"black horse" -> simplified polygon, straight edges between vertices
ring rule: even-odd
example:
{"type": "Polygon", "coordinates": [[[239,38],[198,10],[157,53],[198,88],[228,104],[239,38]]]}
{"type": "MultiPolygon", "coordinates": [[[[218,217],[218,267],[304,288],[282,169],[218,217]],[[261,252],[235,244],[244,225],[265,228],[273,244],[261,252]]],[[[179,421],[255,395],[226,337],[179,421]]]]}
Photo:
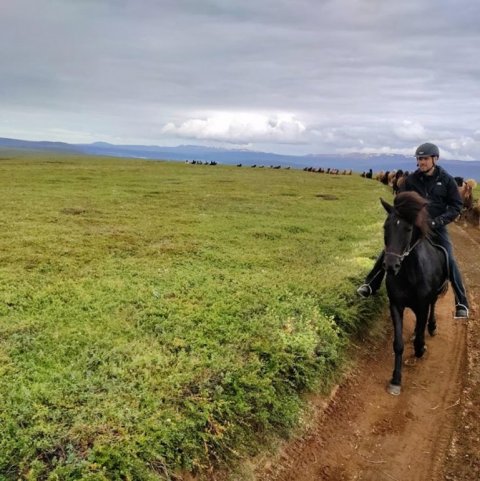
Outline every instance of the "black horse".
{"type": "Polygon", "coordinates": [[[414,351],[417,358],[422,357],[425,351],[425,329],[428,321],[428,333],[433,336],[436,330],[435,305],[439,295],[445,293],[448,287],[448,261],[446,252],[443,248],[432,243],[429,236],[429,226],[427,208],[427,201],[415,192],[398,193],[395,198],[393,207],[381,198],[381,202],[388,214],[384,227],[385,248],[383,266],[386,272],[386,284],[390,306],[390,312],[394,328],[394,340],[393,345],[395,356],[394,371],[388,390],[391,394],[398,395],[401,390],[401,373],[404,344],[402,335],[404,310],[407,306],[414,312],[416,319],[414,342],[414,351]]]}

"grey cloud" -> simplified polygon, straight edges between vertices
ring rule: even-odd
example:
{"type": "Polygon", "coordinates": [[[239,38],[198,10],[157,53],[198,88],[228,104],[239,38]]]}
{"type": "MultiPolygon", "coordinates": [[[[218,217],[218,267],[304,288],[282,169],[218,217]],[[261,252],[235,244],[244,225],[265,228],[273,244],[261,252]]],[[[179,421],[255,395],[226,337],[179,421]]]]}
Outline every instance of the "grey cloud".
{"type": "Polygon", "coordinates": [[[378,0],[346,0],[252,1],[136,0],[78,1],[70,0],[19,0],[2,5],[0,20],[0,41],[9,47],[1,50],[0,98],[3,114],[11,120],[0,124],[0,136],[15,132],[39,136],[57,135],[59,140],[69,140],[69,136],[89,137],[93,140],[120,140],[124,143],[174,143],[180,133],[200,135],[204,141],[239,141],[238,123],[224,124],[221,136],[207,135],[180,126],[202,125],[207,128],[218,113],[261,115],[265,119],[274,119],[279,115],[289,115],[306,128],[302,132],[262,130],[252,122],[241,140],[282,153],[289,141],[301,153],[354,148],[409,149],[423,134],[452,145],[451,151],[480,158],[480,145],[475,130],[480,123],[479,67],[480,33],[477,23],[480,7],[474,0],[456,2],[425,0],[386,2],[378,0]]]}

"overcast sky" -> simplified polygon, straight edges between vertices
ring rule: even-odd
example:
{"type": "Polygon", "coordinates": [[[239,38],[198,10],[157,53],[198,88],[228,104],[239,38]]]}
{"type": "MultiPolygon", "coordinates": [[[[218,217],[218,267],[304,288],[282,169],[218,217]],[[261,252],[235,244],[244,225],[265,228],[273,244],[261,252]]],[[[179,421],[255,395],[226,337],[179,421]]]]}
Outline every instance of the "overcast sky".
{"type": "Polygon", "coordinates": [[[0,137],[85,143],[103,141],[120,144],[178,145],[191,144],[241,148],[291,154],[349,152],[394,152],[412,154],[418,144],[427,141],[438,143],[444,158],[480,159],[480,2],[476,0],[232,0],[0,0],[0,137]]]}

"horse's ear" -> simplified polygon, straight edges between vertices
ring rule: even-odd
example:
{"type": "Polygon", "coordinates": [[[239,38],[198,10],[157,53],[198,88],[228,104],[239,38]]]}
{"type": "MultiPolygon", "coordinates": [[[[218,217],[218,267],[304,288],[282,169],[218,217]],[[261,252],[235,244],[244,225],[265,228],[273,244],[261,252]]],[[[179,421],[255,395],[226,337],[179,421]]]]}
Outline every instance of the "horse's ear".
{"type": "Polygon", "coordinates": [[[393,206],[389,204],[382,198],[380,198],[380,200],[385,210],[390,214],[392,212],[393,208],[393,206]]]}

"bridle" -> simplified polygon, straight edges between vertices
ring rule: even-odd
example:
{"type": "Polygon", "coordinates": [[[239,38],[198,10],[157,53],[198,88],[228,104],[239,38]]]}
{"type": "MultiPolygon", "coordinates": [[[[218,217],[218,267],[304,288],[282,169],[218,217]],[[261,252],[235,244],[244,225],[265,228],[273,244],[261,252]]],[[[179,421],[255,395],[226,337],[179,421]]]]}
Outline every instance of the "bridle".
{"type": "MultiPolygon", "coordinates": [[[[411,245],[401,254],[397,254],[397,253],[385,250],[384,253],[385,255],[389,255],[397,257],[401,263],[412,252],[422,239],[422,237],[418,237],[416,241],[411,245]]],[[[411,241],[413,239],[410,239],[410,243],[411,241]]],[[[397,223],[399,222],[397,219],[397,223]]]]}
{"type": "Polygon", "coordinates": [[[413,245],[408,247],[402,254],[398,254],[390,251],[385,251],[385,255],[391,255],[399,258],[399,259],[401,263],[404,259],[406,257],[412,252],[422,239],[418,238],[413,245]]]}

